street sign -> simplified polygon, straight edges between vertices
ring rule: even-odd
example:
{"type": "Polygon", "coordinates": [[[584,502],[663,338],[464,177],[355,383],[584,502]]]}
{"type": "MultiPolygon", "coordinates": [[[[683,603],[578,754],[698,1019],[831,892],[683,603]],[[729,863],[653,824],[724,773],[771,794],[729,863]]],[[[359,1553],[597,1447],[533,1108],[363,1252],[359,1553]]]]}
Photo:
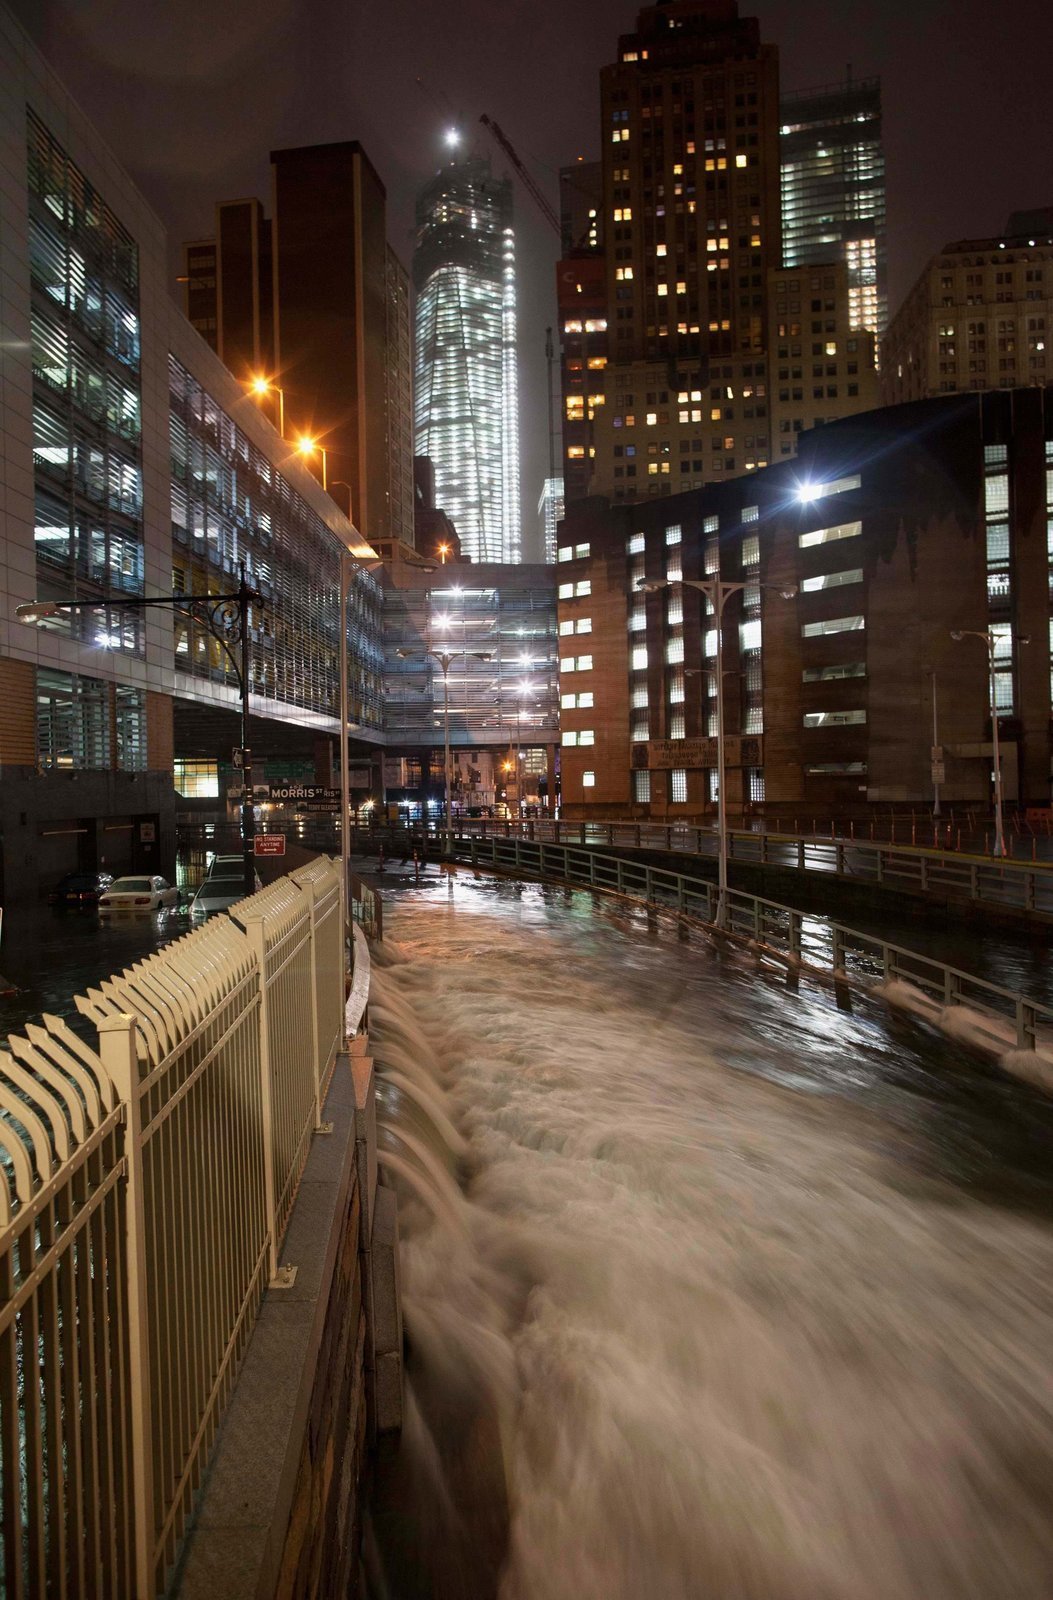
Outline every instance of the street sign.
{"type": "Polygon", "coordinates": [[[242,770],[244,765],[244,752],[242,748],[238,747],[232,751],[232,767],[236,770],[242,770]]]}
{"type": "Polygon", "coordinates": [[[935,785],[942,785],[945,781],[945,765],[942,761],[938,762],[934,761],[931,767],[931,782],[935,785]]]}
{"type": "Polygon", "coordinates": [[[931,761],[934,766],[943,762],[944,754],[942,745],[932,745],[930,753],[930,757],[931,761]]]}
{"type": "Polygon", "coordinates": [[[261,857],[265,856],[276,857],[285,855],[286,845],[286,839],[284,834],[276,833],[254,835],[254,854],[261,857]]]}
{"type": "Polygon", "coordinates": [[[294,780],[270,781],[266,786],[266,797],[271,803],[289,805],[309,803],[317,807],[331,807],[338,810],[341,796],[339,788],[321,785],[301,783],[294,780]]]}

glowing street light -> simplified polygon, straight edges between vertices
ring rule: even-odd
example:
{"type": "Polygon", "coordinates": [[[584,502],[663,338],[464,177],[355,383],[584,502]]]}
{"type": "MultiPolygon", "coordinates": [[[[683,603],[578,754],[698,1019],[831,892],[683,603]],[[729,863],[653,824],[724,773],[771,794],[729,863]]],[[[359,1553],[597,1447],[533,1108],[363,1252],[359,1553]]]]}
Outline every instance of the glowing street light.
{"type": "Polygon", "coordinates": [[[445,565],[448,557],[451,552],[451,546],[446,543],[440,543],[437,548],[437,552],[440,556],[441,564],[445,565]]]}
{"type": "Polygon", "coordinates": [[[254,375],[248,385],[251,392],[260,398],[274,394],[278,397],[279,434],[284,438],[285,434],[284,403],[284,390],[263,375],[254,375]]]}
{"type": "Polygon", "coordinates": [[[322,473],[321,481],[323,490],[328,491],[327,464],[327,451],[316,439],[306,435],[301,435],[296,442],[296,450],[305,460],[313,457],[316,453],[321,457],[322,473]]]}

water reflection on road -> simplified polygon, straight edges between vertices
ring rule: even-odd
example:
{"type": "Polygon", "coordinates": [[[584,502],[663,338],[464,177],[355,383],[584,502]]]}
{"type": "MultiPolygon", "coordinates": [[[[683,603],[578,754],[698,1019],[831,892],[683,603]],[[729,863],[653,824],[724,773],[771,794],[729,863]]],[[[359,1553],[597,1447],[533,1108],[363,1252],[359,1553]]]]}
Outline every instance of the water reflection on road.
{"type": "Polygon", "coordinates": [[[18,990],[14,995],[0,996],[0,1038],[47,1012],[70,1019],[76,1015],[72,997],[109,976],[135,963],[191,929],[188,909],[172,908],[152,913],[100,914],[96,907],[68,909],[36,906],[5,912],[0,947],[0,972],[18,990]]]}

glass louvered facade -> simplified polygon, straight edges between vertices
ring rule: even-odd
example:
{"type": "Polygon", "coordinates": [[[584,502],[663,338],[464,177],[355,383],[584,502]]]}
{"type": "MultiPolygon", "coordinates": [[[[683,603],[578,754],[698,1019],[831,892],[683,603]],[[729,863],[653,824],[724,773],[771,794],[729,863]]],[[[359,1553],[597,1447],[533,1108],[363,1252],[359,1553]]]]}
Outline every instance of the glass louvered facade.
{"type": "Polygon", "coordinates": [[[511,183],[493,178],[488,160],[474,157],[445,167],[418,195],[413,272],[416,292],[415,429],[417,454],[430,457],[435,467],[436,503],[456,524],[463,552],[474,561],[515,562],[521,559],[518,407],[517,388],[515,268],[511,183]]]}
{"type": "MultiPolygon", "coordinates": [[[[263,594],[263,603],[252,619],[252,694],[279,707],[301,711],[305,722],[339,715],[339,545],[321,519],[188,370],[170,356],[170,397],[173,588],[188,593],[228,591],[236,585],[242,562],[249,582],[263,594]]],[[[355,567],[348,601],[349,716],[352,727],[381,728],[380,585],[365,568],[355,567]]],[[[184,690],[192,695],[195,679],[236,685],[233,669],[222,648],[203,624],[180,614],[175,623],[176,672],[190,680],[184,690]]]]}

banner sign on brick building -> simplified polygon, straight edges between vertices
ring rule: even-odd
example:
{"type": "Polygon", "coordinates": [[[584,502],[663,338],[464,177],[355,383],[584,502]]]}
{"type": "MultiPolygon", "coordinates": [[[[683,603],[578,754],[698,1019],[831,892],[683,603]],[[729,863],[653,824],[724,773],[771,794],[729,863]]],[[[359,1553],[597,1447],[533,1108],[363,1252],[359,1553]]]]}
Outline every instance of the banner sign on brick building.
{"type": "MultiPolygon", "coordinates": [[[[718,767],[718,742],[715,736],[676,740],[661,740],[636,743],[632,747],[632,767],[638,770],[696,770],[718,767]]],[[[725,763],[728,768],[758,767],[763,765],[763,738],[758,736],[726,735],[725,740],[725,763]]]]}

